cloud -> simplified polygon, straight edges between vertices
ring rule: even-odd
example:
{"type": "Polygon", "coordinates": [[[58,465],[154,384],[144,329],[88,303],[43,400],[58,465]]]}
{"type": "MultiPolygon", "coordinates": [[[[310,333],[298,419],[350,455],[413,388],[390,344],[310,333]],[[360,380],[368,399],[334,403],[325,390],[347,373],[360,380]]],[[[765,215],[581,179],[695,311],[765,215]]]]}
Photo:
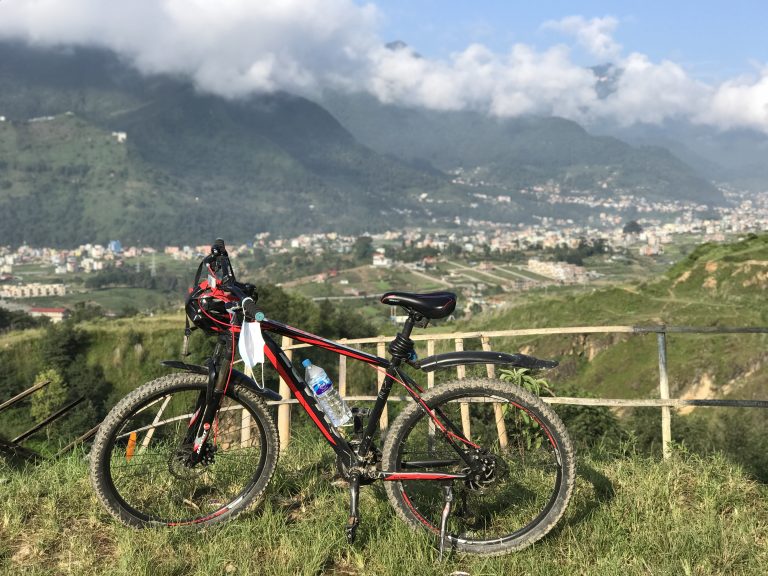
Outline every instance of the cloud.
{"type": "Polygon", "coordinates": [[[725,82],[714,90],[708,106],[701,108],[700,112],[694,114],[693,120],[700,123],[728,127],[760,127],[763,131],[768,132],[768,68],[763,68],[756,79],[747,77],[735,79],[725,82]]]}
{"type": "Polygon", "coordinates": [[[595,65],[610,61],[620,73],[610,93],[598,92],[593,71],[574,61],[568,43],[541,49],[518,43],[505,52],[495,52],[477,42],[443,59],[426,59],[407,46],[387,47],[377,30],[383,14],[374,4],[361,5],[351,0],[286,0],[274,1],[226,0],[12,0],[0,2],[0,39],[14,39],[41,46],[91,45],[112,49],[143,73],[166,73],[187,75],[199,89],[228,97],[280,90],[312,95],[325,88],[370,92],[384,102],[443,110],[475,110],[504,118],[526,114],[557,115],[584,122],[607,118],[624,125],[639,122],[659,123],[671,118],[683,118],[724,128],[747,126],[768,132],[768,69],[761,70],[756,78],[738,78],[716,85],[702,83],[673,61],[655,62],[642,53],[626,54],[614,37],[620,22],[611,16],[591,19],[573,15],[542,26],[559,32],[592,55],[595,65]]]}
{"type": "Polygon", "coordinates": [[[595,18],[588,20],[581,16],[570,16],[557,21],[552,20],[544,23],[541,28],[556,30],[574,36],[580,45],[586,49],[591,55],[603,60],[613,60],[619,56],[622,48],[613,38],[613,34],[618,24],[618,19],[611,17],[595,18]]]}
{"type": "Polygon", "coordinates": [[[0,3],[0,38],[20,39],[33,44],[51,46],[64,44],[93,45],[115,50],[144,73],[172,73],[189,75],[201,89],[227,96],[238,96],[257,91],[285,90],[307,92],[323,84],[344,83],[346,78],[360,77],[360,70],[365,67],[366,55],[380,43],[375,31],[378,12],[373,5],[359,6],[348,0],[281,0],[277,2],[242,0],[68,0],[26,0],[0,3]]]}
{"type": "Polygon", "coordinates": [[[485,111],[496,116],[517,116],[523,114],[554,114],[573,117],[579,114],[579,107],[594,99],[594,77],[591,71],[571,64],[566,49],[559,47],[543,52],[538,52],[524,45],[515,45],[507,55],[497,55],[482,45],[474,44],[463,51],[452,55],[449,61],[436,62],[423,59],[407,48],[396,50],[379,50],[372,57],[370,90],[382,101],[447,110],[471,109],[485,111]]]}
{"type": "Polygon", "coordinates": [[[592,111],[593,116],[608,117],[622,125],[630,125],[640,122],[658,124],[667,119],[689,117],[692,111],[703,109],[709,105],[712,89],[706,85],[690,77],[681,66],[666,60],[657,64],[650,61],[646,55],[634,53],[620,61],[621,72],[614,92],[598,103],[592,111]]]}

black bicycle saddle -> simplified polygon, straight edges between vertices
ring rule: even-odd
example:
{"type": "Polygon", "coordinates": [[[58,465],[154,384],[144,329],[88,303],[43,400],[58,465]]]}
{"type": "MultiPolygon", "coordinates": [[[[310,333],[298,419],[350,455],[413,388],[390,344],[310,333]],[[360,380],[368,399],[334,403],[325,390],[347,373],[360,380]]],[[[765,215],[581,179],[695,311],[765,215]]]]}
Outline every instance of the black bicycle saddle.
{"type": "Polygon", "coordinates": [[[415,312],[428,319],[440,319],[449,316],[454,310],[457,302],[456,295],[450,292],[435,292],[422,294],[418,294],[402,292],[388,292],[382,296],[381,301],[383,304],[400,306],[411,312],[415,312]]]}

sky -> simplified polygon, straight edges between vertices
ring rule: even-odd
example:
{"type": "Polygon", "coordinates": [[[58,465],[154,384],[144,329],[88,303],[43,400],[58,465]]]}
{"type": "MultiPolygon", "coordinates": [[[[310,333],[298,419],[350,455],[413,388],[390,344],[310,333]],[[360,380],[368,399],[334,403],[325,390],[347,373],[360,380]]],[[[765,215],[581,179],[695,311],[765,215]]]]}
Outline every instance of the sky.
{"type": "Polygon", "coordinates": [[[614,37],[626,50],[644,53],[654,60],[671,59],[702,79],[719,82],[737,75],[754,72],[755,63],[768,63],[768,43],[764,42],[765,24],[768,20],[768,3],[753,0],[715,1],[709,0],[581,1],[559,1],[519,2],[499,0],[472,2],[457,0],[384,0],[377,3],[383,13],[381,31],[384,38],[401,40],[411,43],[425,56],[442,58],[475,42],[482,43],[499,53],[516,43],[533,45],[540,49],[568,40],[542,24],[578,14],[587,19],[611,16],[619,22],[614,37]]]}
{"type": "Polygon", "coordinates": [[[750,128],[768,133],[768,43],[764,42],[764,23],[768,21],[768,3],[739,0],[724,2],[679,0],[663,2],[541,1],[377,0],[0,0],[0,38],[49,47],[94,46],[112,49],[143,73],[186,74],[200,90],[236,99],[254,93],[284,90],[312,97],[327,89],[368,92],[385,103],[442,110],[474,110],[496,117],[513,117],[527,114],[558,115],[588,124],[599,121],[625,125],[682,120],[723,129],[750,128]],[[590,67],[607,63],[615,66],[610,81],[596,77],[590,67]],[[395,40],[406,43],[395,50],[384,45],[395,40]]]}

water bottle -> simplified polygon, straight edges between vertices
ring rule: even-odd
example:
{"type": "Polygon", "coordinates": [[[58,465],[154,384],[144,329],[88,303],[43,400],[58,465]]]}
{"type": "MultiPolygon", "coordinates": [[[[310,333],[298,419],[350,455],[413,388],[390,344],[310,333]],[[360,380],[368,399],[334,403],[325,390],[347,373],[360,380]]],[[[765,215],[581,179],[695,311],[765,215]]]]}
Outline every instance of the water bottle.
{"type": "Polygon", "coordinates": [[[306,370],[305,375],[305,380],[313,392],[317,400],[320,407],[332,422],[334,426],[342,426],[350,422],[352,418],[352,414],[349,408],[345,402],[334,388],[332,382],[325,372],[321,367],[313,365],[309,359],[305,359],[302,363],[306,370]]]}

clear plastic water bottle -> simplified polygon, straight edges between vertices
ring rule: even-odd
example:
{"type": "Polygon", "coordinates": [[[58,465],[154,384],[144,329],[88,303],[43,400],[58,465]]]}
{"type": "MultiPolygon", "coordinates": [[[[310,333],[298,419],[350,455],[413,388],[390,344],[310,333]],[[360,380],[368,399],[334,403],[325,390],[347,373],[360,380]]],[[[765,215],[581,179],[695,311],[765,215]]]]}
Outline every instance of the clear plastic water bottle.
{"type": "Polygon", "coordinates": [[[306,370],[305,375],[305,380],[312,390],[321,408],[335,426],[343,426],[352,420],[352,414],[350,409],[345,402],[334,388],[332,382],[325,372],[321,367],[313,365],[309,359],[305,359],[302,363],[306,370]]]}

